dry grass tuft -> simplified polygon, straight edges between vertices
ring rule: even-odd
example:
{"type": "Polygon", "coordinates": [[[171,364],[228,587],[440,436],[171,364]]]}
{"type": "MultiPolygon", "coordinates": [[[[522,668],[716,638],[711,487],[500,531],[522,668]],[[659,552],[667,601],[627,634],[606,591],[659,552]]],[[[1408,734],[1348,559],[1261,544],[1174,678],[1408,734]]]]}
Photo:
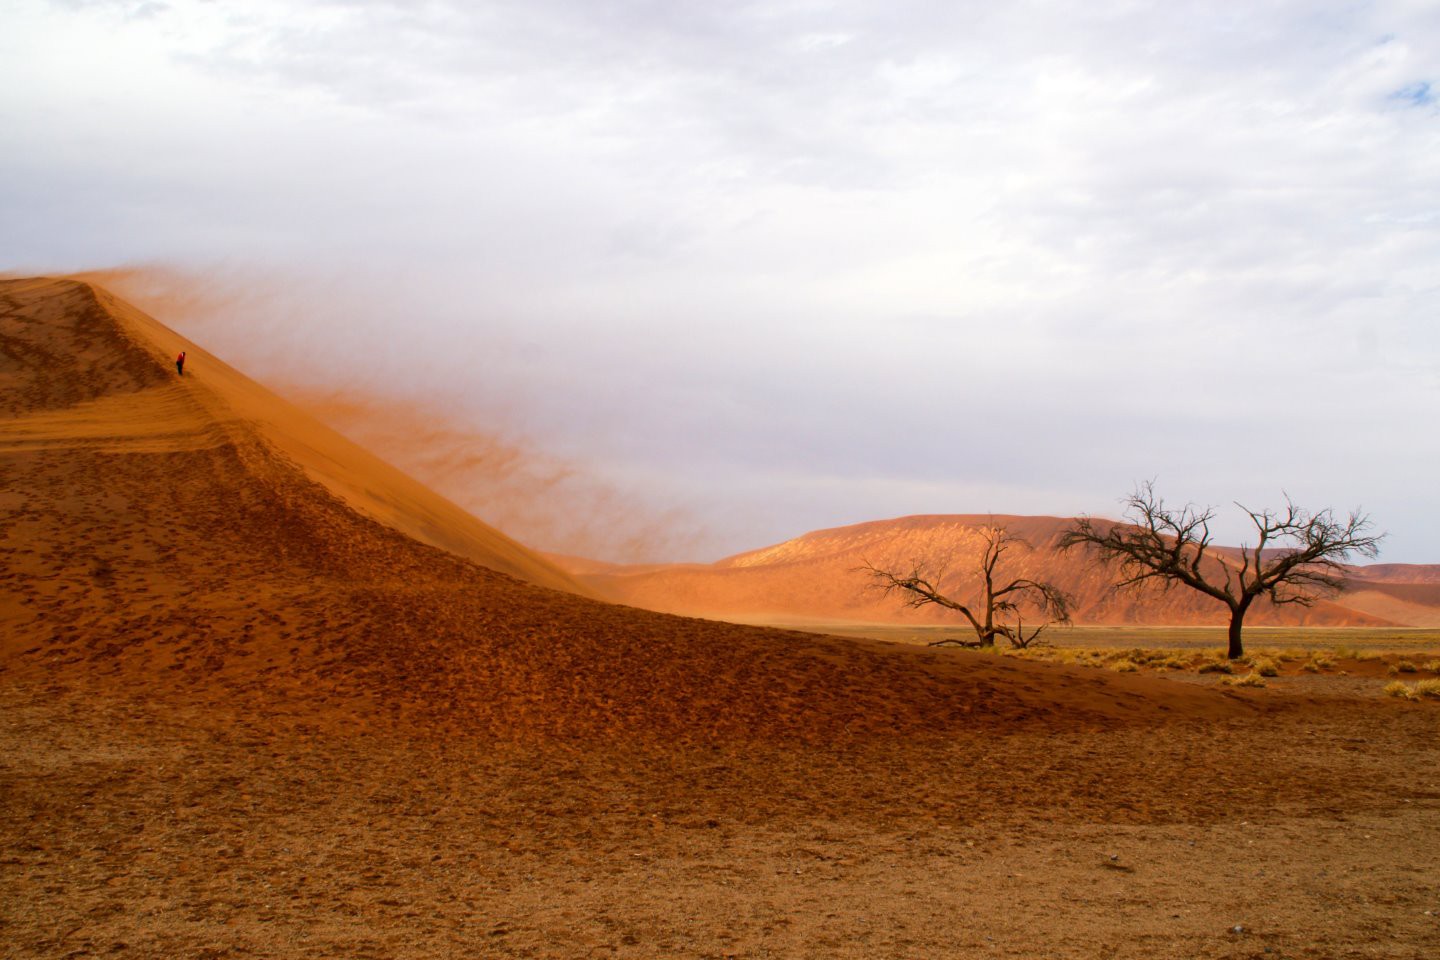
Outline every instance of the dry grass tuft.
{"type": "Polygon", "coordinates": [[[1252,663],[1252,667],[1255,673],[1262,677],[1279,677],[1279,667],[1275,660],[1266,658],[1259,658],[1252,663]]]}
{"type": "Polygon", "coordinates": [[[1135,662],[1127,659],[1118,661],[1113,665],[1113,669],[1117,672],[1136,672],[1140,669],[1135,662]]]}
{"type": "Polygon", "coordinates": [[[1396,668],[1399,673],[1416,673],[1418,669],[1416,665],[1411,661],[1402,659],[1395,664],[1396,668]]]}
{"type": "Polygon", "coordinates": [[[1232,674],[1234,669],[1232,665],[1227,661],[1208,661],[1200,665],[1198,669],[1198,673],[1203,674],[1215,673],[1232,674]]]}
{"type": "Polygon", "coordinates": [[[1390,682],[1384,689],[1384,693],[1390,696],[1414,700],[1419,699],[1440,699],[1440,679],[1421,680],[1412,686],[1399,681],[1390,682]]]}
{"type": "Polygon", "coordinates": [[[1264,687],[1267,685],[1261,674],[1253,672],[1243,677],[1228,681],[1235,686],[1246,687],[1264,687]]]}

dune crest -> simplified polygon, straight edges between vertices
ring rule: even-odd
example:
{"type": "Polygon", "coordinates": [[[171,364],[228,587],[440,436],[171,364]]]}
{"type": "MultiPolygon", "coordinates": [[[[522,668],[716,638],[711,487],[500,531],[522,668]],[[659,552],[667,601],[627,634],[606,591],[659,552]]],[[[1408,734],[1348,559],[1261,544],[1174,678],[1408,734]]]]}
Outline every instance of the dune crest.
{"type": "Polygon", "coordinates": [[[106,451],[184,449],[193,444],[214,444],[243,435],[255,436],[290,460],[308,476],[361,513],[418,540],[536,584],[588,595],[592,591],[551,563],[312,418],[188,339],[92,283],[69,280],[8,281],[2,289],[22,309],[34,309],[58,323],[61,316],[73,316],[91,350],[107,350],[127,358],[127,371],[72,367],[63,352],[45,373],[47,379],[84,383],[83,394],[94,399],[58,412],[31,413],[4,427],[0,444],[58,446],[82,442],[106,451]],[[174,376],[173,359],[182,349],[188,354],[185,377],[174,376]]]}
{"type": "MultiPolygon", "coordinates": [[[[1113,574],[1080,551],[1059,552],[1059,538],[1070,521],[1057,517],[968,515],[918,515],[815,531],[787,541],[706,564],[620,566],[563,557],[554,558],[581,579],[624,602],[651,609],[684,614],[782,622],[801,619],[887,623],[953,623],[957,616],[935,607],[913,610],[875,590],[860,567],[866,561],[900,570],[917,559],[945,572],[941,589],[957,597],[973,593],[979,584],[975,567],[983,542],[981,529],[998,522],[1036,548],[1032,553],[1012,552],[1005,569],[1016,575],[1054,582],[1075,598],[1074,620],[1082,624],[1224,625],[1228,614],[1221,604],[1187,589],[1113,592],[1113,574]]],[[[1347,567],[1348,590],[1308,608],[1260,603],[1247,624],[1353,626],[1432,626],[1440,621],[1440,586],[1433,580],[1440,567],[1377,565],[1347,567]]],[[[1220,547],[1213,562],[1221,563],[1234,552],[1220,547]]]]}

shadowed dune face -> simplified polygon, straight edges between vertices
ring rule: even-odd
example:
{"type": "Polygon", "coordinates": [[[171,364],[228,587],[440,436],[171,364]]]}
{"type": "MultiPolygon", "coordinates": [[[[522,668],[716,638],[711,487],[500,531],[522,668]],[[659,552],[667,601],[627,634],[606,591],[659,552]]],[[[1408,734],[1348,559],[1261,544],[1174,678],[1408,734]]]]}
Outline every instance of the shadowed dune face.
{"type": "MultiPolygon", "coordinates": [[[[1080,624],[1206,625],[1227,623],[1228,612],[1222,604],[1186,588],[1113,591],[1114,573],[1082,550],[1061,553],[1057,545],[1069,522],[1060,518],[974,515],[922,515],[818,531],[776,545],[708,564],[609,566],[558,557],[571,572],[620,600],[645,608],[697,615],[762,619],[806,618],[895,623],[961,623],[959,616],[934,606],[913,610],[878,591],[860,567],[867,561],[882,567],[907,571],[915,560],[943,573],[939,581],[942,591],[957,598],[978,595],[978,563],[984,544],[982,529],[999,523],[1035,548],[1010,552],[997,573],[1053,582],[1075,598],[1074,618],[1080,624]]],[[[1341,595],[1308,608],[1262,602],[1250,613],[1247,623],[1279,625],[1376,626],[1399,625],[1430,626],[1440,614],[1440,594],[1425,578],[1434,568],[1421,566],[1399,570],[1388,566],[1372,583],[1365,567],[1347,567],[1352,587],[1341,595]]],[[[1219,558],[1212,561],[1214,580],[1219,580],[1219,558]]]]}
{"type": "Polygon", "coordinates": [[[442,549],[455,508],[283,404],[237,371],[101,291],[71,281],[11,281],[0,285],[0,323],[7,416],[0,424],[0,513],[5,525],[0,660],[5,670],[207,701],[264,700],[320,722],[348,724],[397,715],[502,739],[629,739],[671,743],[765,740],[833,744],[870,736],[929,735],[997,725],[1031,727],[1148,723],[1167,716],[1219,717],[1253,710],[1249,703],[1157,680],[691,620],[611,605],[542,585],[548,564],[474,519],[463,531],[471,551],[442,549]],[[186,375],[177,379],[169,359],[181,348],[189,352],[186,375]]]}

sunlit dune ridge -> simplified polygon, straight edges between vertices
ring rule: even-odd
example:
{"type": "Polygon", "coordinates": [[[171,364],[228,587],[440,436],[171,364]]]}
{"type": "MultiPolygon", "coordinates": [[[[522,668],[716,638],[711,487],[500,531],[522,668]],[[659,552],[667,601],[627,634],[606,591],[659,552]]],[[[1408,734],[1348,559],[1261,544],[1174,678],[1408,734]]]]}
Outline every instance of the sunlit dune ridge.
{"type": "MultiPolygon", "coordinates": [[[[1045,516],[919,515],[822,530],[709,564],[623,566],[558,556],[553,558],[581,579],[623,601],[646,608],[695,615],[781,621],[795,618],[890,623],[960,623],[958,615],[934,606],[908,610],[900,601],[877,590],[862,566],[867,563],[907,572],[917,563],[937,577],[943,591],[959,599],[977,596],[985,528],[999,525],[1034,549],[1013,548],[997,569],[1006,574],[1053,582],[1074,598],[1074,620],[1081,624],[1224,625],[1229,611],[1217,601],[1187,589],[1115,590],[1116,573],[1082,550],[1063,552],[1057,546],[1070,520],[1045,516]]],[[[1260,602],[1246,622],[1259,625],[1359,626],[1440,626],[1440,566],[1378,564],[1347,567],[1347,588],[1337,597],[1319,600],[1311,607],[1260,602]]],[[[1210,578],[1220,583],[1219,563],[1236,561],[1234,548],[1217,548],[1210,578]]]]}

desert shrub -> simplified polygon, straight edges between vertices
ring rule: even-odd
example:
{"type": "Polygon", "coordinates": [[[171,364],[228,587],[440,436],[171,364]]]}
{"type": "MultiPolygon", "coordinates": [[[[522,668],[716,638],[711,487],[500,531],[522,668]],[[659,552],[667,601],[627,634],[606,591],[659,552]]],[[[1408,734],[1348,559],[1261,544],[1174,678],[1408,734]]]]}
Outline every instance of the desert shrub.
{"type": "Polygon", "coordinates": [[[1135,672],[1140,669],[1134,661],[1126,659],[1115,663],[1113,669],[1118,672],[1135,672]]]}
{"type": "Polygon", "coordinates": [[[1256,660],[1252,665],[1254,672],[1263,677],[1275,677],[1279,676],[1279,671],[1278,664],[1272,659],[1262,658],[1256,660]]]}
{"type": "Polygon", "coordinates": [[[1208,661],[1200,665],[1197,673],[1204,674],[1214,673],[1233,674],[1233,666],[1227,661],[1208,661]]]}
{"type": "Polygon", "coordinates": [[[1388,696],[1408,699],[1413,696],[1411,688],[1404,683],[1399,681],[1390,682],[1384,689],[1384,693],[1388,696]]]}
{"type": "Polygon", "coordinates": [[[1311,660],[1318,668],[1323,669],[1329,668],[1334,666],[1334,660],[1330,657],[1323,654],[1316,654],[1311,660]]]}
{"type": "Polygon", "coordinates": [[[1418,669],[1416,665],[1411,661],[1402,659],[1395,664],[1399,673],[1415,673],[1418,669]]]}
{"type": "Polygon", "coordinates": [[[1320,667],[1314,660],[1310,660],[1302,665],[1302,669],[1307,672],[1314,673],[1320,672],[1320,667]]]}
{"type": "Polygon", "coordinates": [[[1440,699],[1440,679],[1428,679],[1418,681],[1415,685],[1413,691],[1414,696],[1430,698],[1436,699],[1440,699]]]}
{"type": "Polygon", "coordinates": [[[1182,670],[1188,667],[1188,661],[1183,657],[1171,655],[1156,663],[1157,667],[1170,670],[1182,670]]]}
{"type": "Polygon", "coordinates": [[[1234,686],[1251,687],[1265,687],[1266,683],[1261,674],[1253,672],[1243,677],[1232,680],[1234,686]]]}
{"type": "Polygon", "coordinates": [[[1425,671],[1440,673],[1440,660],[1433,660],[1426,663],[1424,666],[1425,671]]]}
{"type": "Polygon", "coordinates": [[[1388,666],[1386,671],[1387,675],[1393,677],[1398,675],[1400,671],[1395,665],[1388,666]]]}

